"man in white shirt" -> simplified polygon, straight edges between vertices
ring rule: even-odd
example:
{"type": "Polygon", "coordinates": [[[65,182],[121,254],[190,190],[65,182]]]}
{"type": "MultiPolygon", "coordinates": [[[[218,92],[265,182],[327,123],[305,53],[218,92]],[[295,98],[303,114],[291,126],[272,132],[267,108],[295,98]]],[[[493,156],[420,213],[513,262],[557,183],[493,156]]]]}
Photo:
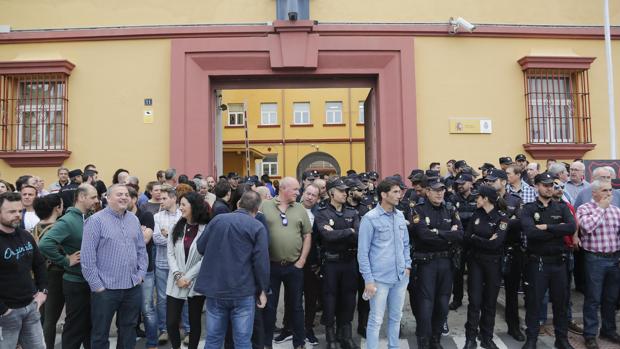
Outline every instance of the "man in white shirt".
{"type": "Polygon", "coordinates": [[[40,220],[36,214],[34,210],[33,205],[34,200],[37,196],[37,189],[33,186],[26,184],[22,186],[20,191],[21,195],[21,199],[23,207],[22,222],[22,227],[30,233],[40,220]]]}

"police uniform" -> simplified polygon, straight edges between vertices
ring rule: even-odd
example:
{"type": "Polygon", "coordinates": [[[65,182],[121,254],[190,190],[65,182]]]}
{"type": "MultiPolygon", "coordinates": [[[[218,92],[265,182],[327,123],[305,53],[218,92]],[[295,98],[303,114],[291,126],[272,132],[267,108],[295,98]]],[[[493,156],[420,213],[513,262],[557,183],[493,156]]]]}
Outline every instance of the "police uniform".
{"type": "Polygon", "coordinates": [[[508,333],[518,341],[524,341],[525,337],[521,331],[518,310],[518,294],[521,283],[525,280],[524,259],[521,223],[520,221],[522,201],[521,197],[514,193],[506,192],[503,198],[506,205],[505,215],[509,218],[508,229],[505,246],[505,257],[508,264],[504,276],[506,305],[505,303],[505,319],[508,326],[508,333]]]}
{"type": "Polygon", "coordinates": [[[69,177],[71,178],[71,182],[67,185],[60,189],[59,194],[63,202],[63,213],[70,207],[74,206],[74,199],[75,193],[80,185],[80,183],[75,182],[75,177],[84,175],[80,169],[76,169],[69,172],[69,177]]]}
{"type": "MultiPolygon", "coordinates": [[[[523,348],[530,349],[535,349],[539,330],[539,322],[540,306],[547,290],[549,290],[550,300],[553,304],[553,320],[556,338],[555,347],[561,349],[573,349],[567,339],[568,317],[567,318],[568,288],[567,248],[562,237],[574,234],[576,227],[575,220],[567,206],[550,199],[546,206],[538,197],[534,202],[523,205],[521,221],[523,231],[527,239],[527,276],[528,284],[526,302],[526,309],[527,341],[523,348]],[[540,230],[537,225],[547,225],[546,230],[540,230]]],[[[552,186],[555,177],[546,172],[536,175],[535,184],[541,183],[552,186]]]]}
{"type": "MultiPolygon", "coordinates": [[[[358,212],[354,209],[343,205],[339,212],[331,203],[318,209],[314,223],[319,233],[323,280],[323,323],[326,327],[327,349],[336,348],[336,338],[334,332],[334,325],[337,321],[340,343],[343,349],[359,348],[353,341],[351,324],[355,310],[357,287],[358,289],[357,243],[359,228],[359,219],[358,212]]],[[[327,184],[327,190],[334,188],[345,191],[347,187],[341,179],[337,178],[327,184]]]]}
{"type": "MultiPolygon", "coordinates": [[[[433,205],[428,199],[423,205],[416,206],[413,221],[413,238],[415,249],[413,255],[413,272],[414,278],[413,295],[414,313],[417,325],[416,334],[418,338],[418,347],[422,349],[431,348],[440,348],[439,344],[441,328],[447,316],[453,278],[453,250],[462,240],[463,234],[462,225],[455,207],[448,208],[443,202],[438,206],[433,205]],[[452,229],[454,225],[456,229],[452,229]]],[[[430,190],[437,190],[446,189],[440,178],[429,181],[430,190]]]]}
{"type": "MultiPolygon", "coordinates": [[[[468,224],[476,208],[476,202],[477,194],[473,191],[465,198],[458,190],[454,190],[454,193],[448,201],[456,208],[464,228],[468,227],[468,224]]],[[[461,268],[455,270],[453,285],[453,299],[449,309],[456,310],[462,303],[463,297],[465,261],[467,253],[466,246],[463,246],[463,250],[461,254],[461,268]]],[[[460,174],[455,181],[455,189],[458,184],[468,181],[473,183],[473,177],[469,174],[460,174]]]]}
{"type": "MultiPolygon", "coordinates": [[[[466,342],[465,349],[475,349],[477,345],[476,339],[480,333],[481,343],[482,348],[498,348],[492,341],[495,321],[496,305],[502,278],[501,266],[504,249],[504,243],[507,233],[509,220],[505,213],[494,207],[489,213],[483,208],[477,208],[472,215],[464,237],[464,242],[468,247],[469,252],[468,265],[468,301],[467,321],[465,325],[466,335],[466,342]]],[[[495,189],[486,185],[480,187],[480,196],[488,198],[490,202],[497,206],[498,195],[495,189]]]]}

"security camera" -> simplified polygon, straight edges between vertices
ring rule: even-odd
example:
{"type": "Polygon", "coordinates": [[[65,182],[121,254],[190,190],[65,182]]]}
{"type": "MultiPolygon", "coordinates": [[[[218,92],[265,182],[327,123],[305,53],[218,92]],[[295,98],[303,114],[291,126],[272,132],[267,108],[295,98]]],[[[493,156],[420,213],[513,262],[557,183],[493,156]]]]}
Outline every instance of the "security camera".
{"type": "Polygon", "coordinates": [[[474,31],[476,28],[476,26],[468,21],[461,17],[457,17],[455,20],[452,16],[449,22],[451,26],[450,30],[450,34],[456,34],[459,30],[460,29],[464,30],[470,33],[474,31]]]}
{"type": "Polygon", "coordinates": [[[296,21],[298,18],[298,13],[296,12],[289,12],[288,15],[288,19],[291,21],[296,21]]]}
{"type": "Polygon", "coordinates": [[[219,107],[221,111],[226,111],[228,108],[226,104],[221,104],[220,107],[219,107]]]}
{"type": "Polygon", "coordinates": [[[287,0],[287,9],[288,19],[291,21],[296,21],[298,18],[298,11],[299,7],[298,0],[287,0]]]}

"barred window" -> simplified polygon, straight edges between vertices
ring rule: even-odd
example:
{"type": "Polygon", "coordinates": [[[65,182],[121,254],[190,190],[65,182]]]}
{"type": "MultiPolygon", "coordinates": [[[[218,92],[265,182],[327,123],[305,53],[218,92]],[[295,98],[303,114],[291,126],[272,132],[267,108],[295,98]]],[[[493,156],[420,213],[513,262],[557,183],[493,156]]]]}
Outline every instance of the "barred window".
{"type": "Polygon", "coordinates": [[[525,91],[527,135],[529,144],[587,144],[592,142],[588,71],[589,65],[594,59],[546,57],[525,57],[518,61],[522,66],[524,73],[524,83],[525,91]]]}
{"type": "Polygon", "coordinates": [[[33,151],[66,150],[67,146],[67,115],[68,99],[67,91],[68,75],[61,73],[28,74],[0,75],[0,125],[2,137],[1,151],[33,151]]]}

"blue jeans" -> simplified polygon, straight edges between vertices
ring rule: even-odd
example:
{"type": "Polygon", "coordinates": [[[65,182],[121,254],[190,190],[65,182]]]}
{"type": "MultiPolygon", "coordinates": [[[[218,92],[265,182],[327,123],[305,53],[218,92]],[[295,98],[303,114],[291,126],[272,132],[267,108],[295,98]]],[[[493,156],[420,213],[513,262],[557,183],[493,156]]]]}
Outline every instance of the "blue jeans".
{"type": "Polygon", "coordinates": [[[33,349],[44,349],[46,346],[43,337],[43,330],[41,324],[40,312],[37,308],[37,304],[33,302],[27,306],[22,308],[12,309],[8,315],[0,316],[0,349],[15,349],[18,343],[24,348],[33,349]]]}
{"type": "Polygon", "coordinates": [[[91,310],[92,318],[91,349],[109,349],[109,335],[111,323],[116,312],[118,320],[118,338],[117,349],[133,349],[136,344],[136,328],[142,302],[142,293],[141,284],[129,289],[113,290],[105,290],[101,292],[95,292],[91,293],[91,310]]]}
{"type": "Polygon", "coordinates": [[[143,319],[146,335],[146,347],[156,347],[158,344],[158,323],[157,312],[155,311],[153,299],[154,285],[154,272],[147,272],[144,279],[142,286],[143,301],[141,310],[143,315],[143,319]]]}
{"type": "Polygon", "coordinates": [[[272,291],[268,298],[266,309],[265,322],[265,346],[271,346],[272,342],[281,285],[284,282],[285,294],[285,309],[290,309],[293,331],[293,347],[303,346],[305,342],[304,317],[304,310],[302,304],[303,283],[304,279],[303,270],[293,265],[283,266],[277,263],[271,263],[270,278],[270,286],[272,291]]]}
{"type": "Polygon", "coordinates": [[[388,348],[399,348],[399,333],[403,307],[405,299],[405,295],[409,281],[409,277],[405,276],[398,283],[388,284],[376,282],[375,285],[377,289],[376,293],[370,300],[370,310],[367,327],[367,336],[366,347],[369,349],[374,349],[378,348],[379,340],[379,333],[387,306],[388,316],[387,336],[388,338],[388,348]]]}
{"type": "MultiPolygon", "coordinates": [[[[160,332],[167,332],[166,317],[166,291],[169,269],[167,268],[162,268],[155,266],[155,287],[157,295],[157,326],[160,332]]],[[[189,333],[190,331],[188,312],[188,305],[185,303],[182,314],[181,323],[185,333],[189,333]]]]}
{"type": "Polygon", "coordinates": [[[256,300],[254,296],[249,296],[244,298],[234,299],[227,299],[207,298],[207,335],[204,349],[220,349],[223,344],[229,321],[232,323],[232,329],[234,345],[235,349],[252,349],[251,339],[253,332],[253,324],[255,312],[255,306],[256,300]]]}
{"type": "Polygon", "coordinates": [[[584,338],[595,338],[599,331],[598,309],[600,308],[602,323],[600,333],[604,335],[612,334],[616,332],[616,325],[615,320],[616,310],[616,306],[620,289],[620,270],[617,257],[600,257],[586,251],[584,256],[585,264],[585,295],[583,308],[584,328],[584,338]]]}

